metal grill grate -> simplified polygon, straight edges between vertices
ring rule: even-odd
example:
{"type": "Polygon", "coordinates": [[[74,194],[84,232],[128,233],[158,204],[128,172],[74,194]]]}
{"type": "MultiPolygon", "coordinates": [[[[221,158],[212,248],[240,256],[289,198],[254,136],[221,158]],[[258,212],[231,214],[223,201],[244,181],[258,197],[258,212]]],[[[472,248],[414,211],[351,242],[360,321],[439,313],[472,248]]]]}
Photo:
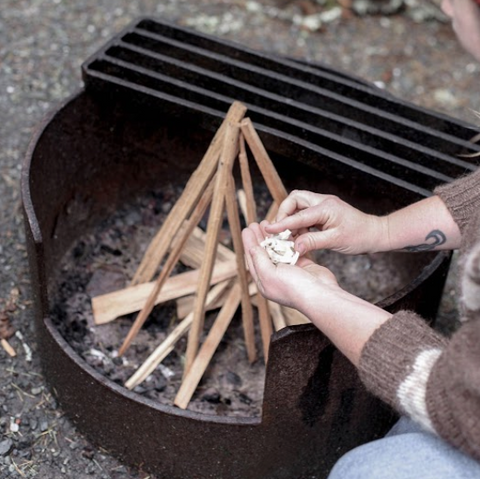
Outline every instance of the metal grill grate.
{"type": "Polygon", "coordinates": [[[323,157],[330,167],[348,169],[375,177],[382,183],[391,183],[418,195],[427,196],[435,186],[475,169],[476,163],[457,155],[480,151],[480,147],[468,141],[475,133],[471,126],[447,116],[410,104],[356,78],[320,65],[314,66],[254,51],[238,45],[156,20],[144,19],[137,22],[115,37],[82,66],[87,90],[109,96],[120,94],[144,102],[144,108],[176,109],[176,114],[202,114],[204,122],[217,126],[232,100],[239,100],[247,104],[251,118],[265,137],[266,145],[273,151],[288,151],[288,142],[301,146],[305,156],[299,160],[321,167],[323,157]]]}

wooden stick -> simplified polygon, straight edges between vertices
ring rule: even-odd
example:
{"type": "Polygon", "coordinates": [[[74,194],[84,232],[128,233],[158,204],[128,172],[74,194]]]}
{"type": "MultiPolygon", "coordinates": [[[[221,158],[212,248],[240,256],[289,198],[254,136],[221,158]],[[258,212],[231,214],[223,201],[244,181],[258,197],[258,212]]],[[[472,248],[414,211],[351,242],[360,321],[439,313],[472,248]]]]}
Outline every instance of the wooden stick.
{"type": "Polygon", "coordinates": [[[272,319],[275,329],[275,331],[280,331],[278,330],[282,329],[287,326],[287,322],[280,305],[279,304],[272,301],[268,301],[268,305],[271,313],[272,319]]]}
{"type": "MultiPolygon", "coordinates": [[[[127,381],[125,385],[128,389],[132,389],[145,380],[174,348],[179,339],[189,331],[193,318],[193,311],[181,321],[167,337],[152,353],[146,360],[127,381]]],[[[217,284],[211,289],[207,296],[206,303],[207,307],[216,302],[225,292],[231,285],[231,280],[227,280],[217,284]]]]}
{"type": "MultiPolygon", "coordinates": [[[[154,282],[151,282],[130,287],[92,298],[92,307],[95,324],[105,324],[121,316],[141,310],[151,291],[154,286],[154,282]]],[[[201,273],[200,269],[173,276],[168,279],[156,299],[155,304],[157,304],[191,294],[195,293],[201,273]]],[[[224,262],[215,264],[210,283],[211,286],[223,280],[231,278],[237,275],[236,261],[226,263],[224,262]]]]}
{"type": "Polygon", "coordinates": [[[268,361],[269,348],[271,337],[273,331],[272,326],[272,321],[269,308],[267,299],[259,293],[258,293],[256,297],[257,305],[259,316],[260,331],[261,335],[265,363],[268,361]]]}
{"type": "MultiPolygon", "coordinates": [[[[187,315],[191,313],[193,309],[195,300],[195,295],[189,295],[184,297],[178,298],[176,301],[176,313],[178,320],[184,319],[187,315]]],[[[225,295],[218,298],[215,302],[210,304],[206,304],[205,310],[208,311],[221,308],[225,301],[225,295]]]]}
{"type": "Polygon", "coordinates": [[[275,218],[278,212],[279,206],[280,205],[275,202],[273,202],[270,207],[268,211],[266,216],[266,220],[270,222],[274,221],[275,218]]]}
{"type": "Polygon", "coordinates": [[[216,319],[205,341],[202,345],[197,356],[189,369],[175,398],[174,404],[182,409],[186,408],[212,357],[215,351],[223,337],[239,305],[241,296],[241,289],[238,281],[236,281],[231,290],[224,305],[216,319]]]}
{"type": "Polygon", "coordinates": [[[297,310],[285,306],[281,306],[284,315],[288,326],[291,326],[301,324],[307,324],[312,322],[308,318],[297,310]]]}
{"type": "MultiPolygon", "coordinates": [[[[278,209],[277,205],[286,197],[287,193],[258,135],[249,119],[245,119],[241,123],[242,137],[240,141],[240,161],[243,186],[245,190],[246,200],[246,219],[248,224],[257,221],[256,211],[250,172],[245,147],[244,138],[246,139],[274,200],[270,210],[269,215],[274,217],[278,209]],[[242,156],[242,146],[245,151],[242,156]]],[[[271,312],[267,299],[260,294],[257,294],[257,303],[261,336],[265,362],[267,362],[270,342],[273,330],[271,312]]],[[[268,220],[274,219],[267,216],[268,220]]]]}
{"type": "Polygon", "coordinates": [[[171,251],[167,260],[163,267],[145,304],[135,320],[118,352],[119,356],[122,356],[131,343],[135,338],[151,312],[155,305],[155,301],[163,286],[178,261],[181,252],[191,233],[203,216],[211,200],[213,193],[214,181],[211,180],[204,193],[197,204],[190,218],[185,222],[182,236],[176,238],[176,243],[171,251]]]}
{"type": "MultiPolygon", "coordinates": [[[[266,363],[268,360],[268,354],[270,341],[272,332],[272,320],[267,299],[263,297],[259,292],[256,296],[256,302],[259,313],[259,320],[262,343],[265,361],[266,363]]],[[[270,207],[266,217],[267,221],[272,221],[275,217],[278,211],[278,204],[274,201],[270,207]]]]}
{"type": "Polygon", "coordinates": [[[248,284],[249,280],[245,262],[245,254],[241,234],[241,230],[238,207],[236,197],[235,182],[232,174],[228,174],[226,195],[225,196],[227,213],[228,220],[230,227],[234,249],[236,255],[238,274],[241,291],[242,321],[247,354],[249,362],[252,363],[257,359],[253,320],[253,312],[248,289],[248,284]]]}
{"type": "MultiPolygon", "coordinates": [[[[194,295],[189,295],[176,299],[177,311],[177,318],[182,319],[188,315],[192,311],[194,304],[195,299],[194,295]]],[[[222,307],[226,300],[226,296],[225,294],[221,296],[213,303],[206,305],[206,310],[217,309],[222,307]]],[[[255,283],[251,282],[249,285],[249,294],[251,298],[252,305],[257,306],[256,300],[255,298],[257,294],[257,288],[255,283]]]]}
{"type": "Polygon", "coordinates": [[[241,130],[247,142],[261,172],[264,178],[268,188],[275,202],[279,204],[287,197],[287,192],[267,152],[249,118],[245,118],[241,123],[241,130]]]}
{"type": "Polygon", "coordinates": [[[187,372],[192,364],[198,350],[201,332],[204,324],[205,308],[205,301],[209,286],[211,274],[215,259],[220,228],[223,221],[224,204],[227,179],[232,169],[233,163],[238,151],[238,143],[239,129],[238,125],[228,122],[226,128],[223,147],[216,177],[216,181],[207,228],[207,232],[204,261],[201,267],[201,272],[194,309],[194,317],[192,326],[190,330],[187,346],[185,362],[185,372],[187,372]]]}
{"type": "MultiPolygon", "coordinates": [[[[204,259],[204,254],[206,235],[202,228],[196,227],[188,239],[180,255],[180,261],[191,268],[200,268],[204,259]]],[[[218,243],[216,257],[216,261],[231,261],[235,260],[235,253],[225,245],[218,243]]]]}
{"type": "Polygon", "coordinates": [[[229,122],[238,123],[245,115],[246,107],[239,102],[234,102],[231,106],[224,121],[214,137],[201,162],[188,181],[179,200],[172,209],[162,226],[151,242],[130,284],[134,285],[150,281],[163,259],[172,239],[175,235],[185,219],[191,212],[216,171],[219,157],[223,144],[223,138],[226,130],[226,126],[229,122]]]}
{"type": "Polygon", "coordinates": [[[6,339],[1,339],[1,345],[10,357],[14,357],[16,356],[16,352],[6,339]]]}
{"type": "Polygon", "coordinates": [[[237,190],[237,196],[239,207],[240,210],[243,216],[246,223],[248,224],[248,219],[247,221],[248,216],[247,211],[247,202],[246,195],[244,190],[240,188],[240,189],[237,190]]]}
{"type": "Polygon", "coordinates": [[[257,221],[257,216],[256,207],[251,176],[248,161],[245,145],[245,139],[243,133],[239,137],[240,145],[239,159],[242,181],[243,189],[245,193],[246,201],[246,210],[244,214],[247,224],[257,221]]]}

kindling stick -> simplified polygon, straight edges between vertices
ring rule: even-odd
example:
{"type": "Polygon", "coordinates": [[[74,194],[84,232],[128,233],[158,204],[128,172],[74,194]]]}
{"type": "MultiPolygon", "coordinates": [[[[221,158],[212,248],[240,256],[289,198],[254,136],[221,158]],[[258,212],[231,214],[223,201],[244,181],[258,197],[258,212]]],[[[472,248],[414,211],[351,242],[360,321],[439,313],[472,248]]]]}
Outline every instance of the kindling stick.
{"type": "Polygon", "coordinates": [[[175,405],[183,409],[187,407],[190,400],[208,365],[215,351],[223,337],[240,303],[241,295],[241,289],[238,281],[236,281],[227,297],[226,301],[209,332],[206,338],[185,377],[174,401],[175,405]]]}
{"type": "MultiPolygon", "coordinates": [[[[163,360],[174,348],[176,343],[182,336],[188,332],[192,323],[193,317],[193,311],[183,319],[137,370],[127,381],[125,385],[128,389],[132,389],[144,381],[156,368],[163,360]]],[[[215,302],[221,297],[231,284],[232,280],[226,280],[213,287],[208,294],[206,300],[206,307],[215,302]]]]}
{"type": "Polygon", "coordinates": [[[241,130],[247,142],[261,172],[264,178],[268,188],[275,202],[279,204],[287,197],[287,192],[273,164],[250,119],[246,117],[241,123],[241,130]]]}
{"type": "MultiPolygon", "coordinates": [[[[187,266],[194,268],[200,268],[204,260],[204,254],[206,235],[202,228],[196,227],[188,239],[180,255],[180,261],[187,266]]],[[[226,246],[219,242],[217,247],[216,262],[230,261],[235,260],[235,253],[226,246]]]]}
{"type": "MultiPolygon", "coordinates": [[[[273,164],[250,119],[246,117],[241,123],[241,130],[244,137],[247,142],[265,181],[274,201],[267,219],[272,220],[269,216],[274,216],[271,209],[276,210],[278,205],[287,197],[287,192],[273,164]]],[[[257,299],[261,335],[265,361],[267,361],[270,341],[272,332],[272,321],[268,302],[259,292],[257,299]]],[[[256,222],[256,216],[248,217],[252,214],[248,198],[253,196],[253,190],[249,194],[248,175],[242,176],[244,183],[245,193],[247,197],[247,223],[256,222]]]]}
{"type": "Polygon", "coordinates": [[[259,316],[260,331],[261,335],[265,363],[268,361],[269,348],[271,337],[273,331],[272,326],[272,322],[269,308],[267,299],[258,291],[257,298],[257,305],[259,316]]]}
{"type": "Polygon", "coordinates": [[[151,312],[155,305],[155,300],[168,277],[177,263],[183,248],[193,230],[202,218],[211,200],[213,193],[214,181],[212,178],[204,193],[195,207],[190,217],[184,224],[181,236],[177,235],[176,242],[165,263],[145,304],[135,320],[118,352],[119,356],[123,355],[126,350],[135,338],[151,312]]]}
{"type": "Polygon", "coordinates": [[[16,356],[16,352],[6,339],[1,339],[1,345],[5,351],[10,355],[8,356],[14,357],[16,356]]]}
{"type": "Polygon", "coordinates": [[[268,305],[271,313],[273,323],[276,331],[282,329],[287,326],[287,323],[281,307],[278,303],[272,301],[268,301],[268,305]]]}
{"type": "Polygon", "coordinates": [[[297,310],[285,306],[281,306],[282,311],[286,320],[288,326],[296,325],[301,324],[308,324],[312,322],[302,313],[297,310]]]}
{"type": "MultiPolygon", "coordinates": [[[[284,188],[282,183],[264,147],[250,120],[246,118],[241,124],[242,135],[240,139],[240,153],[239,157],[241,169],[242,182],[245,192],[246,203],[245,208],[245,213],[247,225],[257,221],[257,216],[250,172],[245,146],[245,137],[247,137],[247,141],[263,176],[271,193],[274,200],[269,213],[272,214],[272,208],[276,215],[277,208],[276,205],[276,199],[282,197],[284,188]]],[[[259,292],[257,295],[257,305],[259,317],[260,330],[265,362],[267,362],[270,342],[272,333],[272,319],[268,302],[259,292]]]]}
{"type": "MultiPolygon", "coordinates": [[[[194,295],[189,295],[176,299],[177,309],[177,316],[180,320],[184,318],[193,310],[194,300],[195,300],[194,295]]],[[[213,303],[206,305],[206,310],[218,309],[222,307],[226,299],[226,294],[221,296],[213,303]]],[[[257,292],[257,288],[255,283],[251,282],[249,285],[249,293],[251,300],[253,306],[257,306],[256,298],[257,292]]]]}
{"type": "Polygon", "coordinates": [[[266,216],[266,220],[270,222],[274,221],[276,216],[278,212],[279,206],[280,205],[275,202],[273,202],[270,207],[268,211],[266,216]]]}
{"type": "MultiPolygon", "coordinates": [[[[92,307],[95,324],[105,324],[121,316],[141,310],[151,291],[155,283],[151,282],[129,287],[123,289],[92,298],[92,307]]],[[[173,276],[168,279],[155,301],[156,304],[192,294],[196,292],[200,274],[200,268],[173,276]]],[[[231,278],[237,275],[236,261],[230,261],[215,264],[210,283],[212,285],[224,280],[231,278]]]]}
{"type": "Polygon", "coordinates": [[[151,242],[130,284],[134,285],[150,281],[163,259],[172,239],[182,224],[184,218],[190,214],[217,169],[219,156],[223,146],[223,141],[227,123],[231,122],[236,124],[245,116],[246,108],[241,102],[234,102],[228,112],[225,119],[213,139],[201,162],[188,181],[179,200],[172,209],[162,226],[151,242]]]}
{"type": "Polygon", "coordinates": [[[248,161],[245,145],[245,139],[243,133],[241,133],[239,138],[240,144],[240,148],[239,159],[243,190],[245,193],[245,216],[247,224],[257,221],[256,203],[255,202],[252,181],[248,161]]]}
{"type": "Polygon", "coordinates": [[[237,190],[237,198],[238,200],[239,208],[244,218],[246,223],[248,224],[247,215],[247,202],[246,195],[244,190],[240,188],[240,189],[237,190]]]}
{"type": "Polygon", "coordinates": [[[187,373],[194,360],[198,350],[201,332],[204,324],[205,308],[205,301],[209,286],[212,270],[215,260],[219,233],[223,219],[225,194],[228,175],[230,175],[234,160],[238,152],[238,144],[239,128],[237,123],[227,122],[222,151],[216,175],[216,180],[207,227],[207,233],[204,257],[204,261],[201,267],[201,272],[194,309],[194,316],[192,326],[190,330],[187,345],[185,363],[185,373],[187,373]]]}
{"type": "Polygon", "coordinates": [[[242,319],[245,341],[248,358],[251,364],[256,360],[257,356],[255,342],[253,320],[253,311],[248,288],[248,276],[245,261],[245,256],[242,238],[238,207],[236,198],[235,183],[233,176],[229,174],[227,180],[227,188],[225,196],[228,221],[230,226],[234,250],[236,255],[238,275],[241,291],[242,319]]]}

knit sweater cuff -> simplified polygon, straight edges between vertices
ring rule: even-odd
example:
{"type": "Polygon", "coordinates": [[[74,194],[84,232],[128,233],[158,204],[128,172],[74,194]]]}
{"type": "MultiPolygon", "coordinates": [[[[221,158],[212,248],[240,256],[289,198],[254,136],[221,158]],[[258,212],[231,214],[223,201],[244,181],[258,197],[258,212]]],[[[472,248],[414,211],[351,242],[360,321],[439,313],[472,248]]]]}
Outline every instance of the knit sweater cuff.
{"type": "Polygon", "coordinates": [[[426,385],[430,371],[446,344],[446,339],[437,333],[420,317],[416,313],[409,311],[400,311],[375,331],[364,347],[360,358],[359,373],[362,380],[369,390],[402,414],[406,414],[429,428],[430,424],[428,418],[422,417],[426,414],[425,395],[426,385]]]}
{"type": "Polygon", "coordinates": [[[480,207],[480,189],[478,186],[480,183],[480,168],[469,175],[458,179],[450,183],[438,187],[433,191],[444,201],[452,216],[463,234],[466,225],[477,212],[480,207]]]}

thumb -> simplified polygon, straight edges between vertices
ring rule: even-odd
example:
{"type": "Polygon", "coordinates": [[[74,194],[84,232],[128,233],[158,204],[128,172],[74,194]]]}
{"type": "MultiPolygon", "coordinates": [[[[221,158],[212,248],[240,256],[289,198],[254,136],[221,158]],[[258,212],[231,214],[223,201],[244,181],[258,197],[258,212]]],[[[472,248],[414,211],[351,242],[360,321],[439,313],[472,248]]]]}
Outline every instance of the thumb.
{"type": "Polygon", "coordinates": [[[318,231],[310,232],[312,231],[299,235],[295,240],[295,249],[302,255],[306,254],[307,252],[316,250],[325,249],[331,249],[333,237],[331,231],[318,231]]]}

